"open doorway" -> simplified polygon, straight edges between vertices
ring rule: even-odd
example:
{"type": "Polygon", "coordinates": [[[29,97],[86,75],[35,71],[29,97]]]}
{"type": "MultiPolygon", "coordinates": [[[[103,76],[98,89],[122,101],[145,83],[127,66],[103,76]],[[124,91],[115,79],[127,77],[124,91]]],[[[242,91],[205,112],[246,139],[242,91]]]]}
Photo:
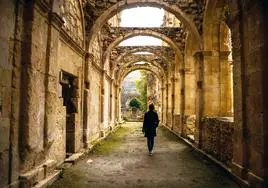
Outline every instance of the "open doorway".
{"type": "Polygon", "coordinates": [[[77,88],[77,78],[74,76],[66,72],[61,72],[61,80],[60,82],[62,86],[62,90],[63,104],[66,108],[66,157],[68,157],[73,153],[75,152],[75,119],[77,111],[77,96],[76,92],[77,88]]]}

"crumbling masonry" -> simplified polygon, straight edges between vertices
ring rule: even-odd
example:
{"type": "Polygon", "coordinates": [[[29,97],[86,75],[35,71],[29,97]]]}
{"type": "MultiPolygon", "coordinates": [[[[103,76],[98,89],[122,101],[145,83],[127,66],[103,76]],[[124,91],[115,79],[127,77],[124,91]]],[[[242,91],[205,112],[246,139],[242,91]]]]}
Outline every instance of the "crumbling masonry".
{"type": "Polygon", "coordinates": [[[120,85],[123,79],[129,72],[142,69],[149,71],[157,77],[161,86],[161,124],[182,137],[191,141],[193,145],[222,162],[241,183],[253,187],[263,187],[268,185],[268,152],[267,148],[268,140],[268,81],[267,53],[268,49],[268,10],[267,1],[232,0],[82,0],[0,0],[0,23],[1,27],[0,38],[1,49],[0,54],[0,187],[31,187],[42,184],[42,180],[52,179],[60,173],[55,169],[69,156],[86,151],[95,141],[104,136],[121,122],[120,97],[120,85]],[[137,6],[148,6],[162,8],[171,13],[181,21],[180,27],[141,28],[123,28],[111,26],[106,22],[122,10],[137,6]],[[152,36],[163,40],[169,46],[157,47],[119,47],[118,43],[135,36],[152,36]],[[149,52],[152,54],[142,55],[135,52],[149,52]],[[147,64],[136,64],[142,60],[147,64]]]}

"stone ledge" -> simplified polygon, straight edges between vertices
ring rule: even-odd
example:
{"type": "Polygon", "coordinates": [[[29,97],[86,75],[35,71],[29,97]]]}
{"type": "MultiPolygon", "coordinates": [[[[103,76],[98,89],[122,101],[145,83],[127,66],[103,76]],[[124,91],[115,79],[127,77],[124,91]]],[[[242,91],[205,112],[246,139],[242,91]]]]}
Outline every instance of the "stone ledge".
{"type": "Polygon", "coordinates": [[[47,160],[46,162],[39,166],[23,174],[20,174],[19,179],[20,183],[20,187],[32,187],[47,178],[47,177],[50,173],[50,172],[56,168],[56,161],[52,160],[47,160]]]}
{"type": "Polygon", "coordinates": [[[79,152],[81,153],[75,153],[71,155],[71,156],[66,159],[65,159],[64,163],[70,163],[74,164],[78,162],[78,160],[85,154],[83,153],[79,152]]]}
{"type": "Polygon", "coordinates": [[[46,188],[53,184],[55,181],[59,179],[60,175],[60,171],[56,171],[56,172],[52,174],[45,179],[41,181],[36,185],[32,188],[46,188]]]}

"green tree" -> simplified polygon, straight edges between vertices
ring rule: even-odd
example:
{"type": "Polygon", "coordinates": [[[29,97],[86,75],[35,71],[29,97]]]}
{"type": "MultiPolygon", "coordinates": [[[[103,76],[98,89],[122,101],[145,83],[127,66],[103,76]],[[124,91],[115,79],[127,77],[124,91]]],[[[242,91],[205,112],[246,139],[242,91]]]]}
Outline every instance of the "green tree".
{"type": "Polygon", "coordinates": [[[132,98],[130,102],[129,101],[129,106],[132,110],[133,111],[138,111],[136,110],[141,108],[141,102],[136,98],[132,98]]]}
{"type": "Polygon", "coordinates": [[[145,71],[140,71],[141,73],[141,79],[136,81],[136,87],[138,91],[139,95],[138,99],[139,99],[141,103],[141,108],[140,108],[144,113],[147,109],[147,87],[148,83],[147,74],[145,71]]]}

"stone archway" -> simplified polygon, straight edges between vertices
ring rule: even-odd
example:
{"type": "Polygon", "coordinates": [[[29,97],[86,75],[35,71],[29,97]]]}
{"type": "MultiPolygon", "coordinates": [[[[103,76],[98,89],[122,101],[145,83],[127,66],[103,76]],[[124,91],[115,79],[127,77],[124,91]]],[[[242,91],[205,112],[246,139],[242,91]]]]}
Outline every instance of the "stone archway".
{"type": "Polygon", "coordinates": [[[161,57],[152,55],[136,55],[130,54],[125,58],[117,63],[118,67],[114,70],[113,71],[113,77],[115,77],[115,72],[122,71],[127,68],[130,67],[136,63],[139,62],[143,61],[147,63],[151,64],[156,67],[160,70],[164,77],[165,79],[168,69],[168,64],[167,62],[163,62],[163,58],[162,60],[161,57]]]}
{"type": "Polygon", "coordinates": [[[173,50],[174,48],[175,53],[178,58],[178,61],[182,62],[183,60],[183,56],[180,49],[179,48],[170,38],[161,33],[160,33],[153,31],[150,29],[140,30],[142,29],[137,29],[135,30],[131,30],[131,32],[128,32],[124,35],[122,35],[119,37],[108,46],[104,54],[103,58],[104,66],[103,64],[103,68],[105,65],[109,60],[109,55],[115,47],[123,41],[130,38],[137,36],[151,36],[159,39],[164,41],[170,45],[173,50]]]}
{"type": "Polygon", "coordinates": [[[178,3],[173,2],[168,2],[155,0],[151,0],[144,2],[140,0],[129,0],[127,1],[120,1],[116,3],[98,3],[100,4],[85,3],[85,7],[86,17],[91,20],[88,22],[87,27],[89,40],[88,47],[91,46],[94,39],[96,35],[106,21],[120,11],[124,9],[139,6],[149,6],[154,7],[163,8],[167,11],[175,15],[178,19],[182,21],[185,26],[193,33],[200,49],[202,49],[202,40],[199,33],[202,32],[202,26],[199,25],[202,23],[203,8],[204,4],[195,2],[196,1],[187,3],[178,1],[178,3]],[[96,12],[97,16],[94,15],[94,11],[92,11],[93,7],[97,7],[96,12]],[[190,8],[199,10],[194,12],[196,13],[194,14],[190,8]],[[193,21],[188,14],[192,12],[193,21]]]}
{"type": "Polygon", "coordinates": [[[114,61],[113,59],[114,62],[119,62],[126,56],[131,55],[129,54],[141,53],[145,52],[146,53],[150,53],[154,55],[161,56],[161,59],[162,57],[164,61],[168,62],[168,59],[172,59],[174,58],[173,55],[174,55],[173,51],[170,47],[166,47],[162,46],[161,47],[153,46],[130,46],[126,47],[119,47],[115,49],[117,57],[114,61]],[[117,52],[118,50],[119,52],[119,53],[117,52]],[[160,54],[162,55],[159,55],[160,54]]]}
{"type": "Polygon", "coordinates": [[[119,75],[117,80],[117,84],[120,84],[123,79],[131,72],[135,71],[136,70],[145,70],[153,73],[160,79],[158,80],[162,80],[163,76],[159,70],[158,67],[153,66],[153,65],[146,64],[144,65],[135,65],[130,68],[125,69],[124,71],[121,71],[117,74],[119,75]]]}

